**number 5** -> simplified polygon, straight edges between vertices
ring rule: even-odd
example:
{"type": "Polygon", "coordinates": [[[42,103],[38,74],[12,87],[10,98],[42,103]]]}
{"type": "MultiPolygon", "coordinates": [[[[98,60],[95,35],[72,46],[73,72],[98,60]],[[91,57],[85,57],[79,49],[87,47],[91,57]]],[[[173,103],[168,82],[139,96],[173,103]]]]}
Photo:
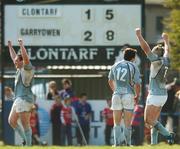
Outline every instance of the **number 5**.
{"type": "Polygon", "coordinates": [[[107,9],[106,12],[106,19],[108,20],[112,20],[114,17],[113,10],[111,9],[107,9]]]}

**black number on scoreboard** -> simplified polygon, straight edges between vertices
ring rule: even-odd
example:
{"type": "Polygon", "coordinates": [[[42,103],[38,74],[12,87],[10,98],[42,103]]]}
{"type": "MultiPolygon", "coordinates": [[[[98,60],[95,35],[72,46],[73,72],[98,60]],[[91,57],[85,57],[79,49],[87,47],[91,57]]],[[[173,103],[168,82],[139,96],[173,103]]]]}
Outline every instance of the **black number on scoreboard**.
{"type": "Polygon", "coordinates": [[[84,34],[84,41],[92,41],[92,32],[90,31],[85,31],[84,34]]]}
{"type": "Polygon", "coordinates": [[[86,12],[85,10],[85,14],[87,14],[87,19],[90,20],[91,18],[91,10],[89,8],[86,12]]]}
{"type": "Polygon", "coordinates": [[[114,14],[112,9],[107,9],[105,14],[106,16],[107,21],[108,20],[112,20],[114,18],[114,14]]]}
{"type": "Polygon", "coordinates": [[[110,30],[109,29],[106,33],[106,39],[110,41],[114,40],[114,31],[110,30]]]}

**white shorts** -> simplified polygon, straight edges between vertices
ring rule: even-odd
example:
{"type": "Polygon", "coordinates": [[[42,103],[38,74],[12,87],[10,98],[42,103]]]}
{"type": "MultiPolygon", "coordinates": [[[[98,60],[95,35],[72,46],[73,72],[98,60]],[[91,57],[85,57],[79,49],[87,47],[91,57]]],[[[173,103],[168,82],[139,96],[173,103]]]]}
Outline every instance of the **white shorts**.
{"type": "Polygon", "coordinates": [[[167,95],[149,95],[147,96],[146,105],[153,105],[159,107],[163,107],[163,106],[165,103],[167,99],[167,95]]]}
{"type": "Polygon", "coordinates": [[[121,109],[129,110],[133,110],[134,108],[134,95],[132,94],[126,94],[120,95],[116,94],[112,96],[112,104],[111,109],[114,110],[123,110],[121,109]]]}
{"type": "Polygon", "coordinates": [[[12,107],[17,113],[23,112],[27,112],[31,111],[33,104],[34,103],[30,103],[25,100],[21,99],[22,98],[19,98],[15,99],[15,100],[12,107]]]}

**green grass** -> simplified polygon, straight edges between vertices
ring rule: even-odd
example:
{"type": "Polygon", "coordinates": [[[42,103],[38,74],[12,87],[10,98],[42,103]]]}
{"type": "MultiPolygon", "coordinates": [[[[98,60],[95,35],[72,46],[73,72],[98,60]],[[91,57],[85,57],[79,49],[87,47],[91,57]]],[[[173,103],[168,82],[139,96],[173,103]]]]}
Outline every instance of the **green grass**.
{"type": "MultiPolygon", "coordinates": [[[[85,146],[87,147],[71,146],[65,147],[59,146],[35,146],[31,147],[27,147],[25,148],[34,149],[113,149],[112,147],[108,146],[85,146]]],[[[134,147],[136,146],[130,147],[117,147],[114,149],[118,148],[116,149],[131,149],[129,148],[136,149],[180,149],[180,145],[174,145],[170,146],[166,144],[160,144],[158,145],[153,146],[149,145],[138,146],[134,147]]],[[[21,149],[25,147],[11,146],[2,145],[1,147],[0,145],[0,149],[21,149]]]]}

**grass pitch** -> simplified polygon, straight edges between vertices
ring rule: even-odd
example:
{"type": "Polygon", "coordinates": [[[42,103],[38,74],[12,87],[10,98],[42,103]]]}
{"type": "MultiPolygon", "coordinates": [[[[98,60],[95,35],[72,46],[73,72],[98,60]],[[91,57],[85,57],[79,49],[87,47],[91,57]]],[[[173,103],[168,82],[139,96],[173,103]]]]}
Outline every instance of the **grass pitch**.
{"type": "MultiPolygon", "coordinates": [[[[85,146],[81,147],[77,146],[70,146],[66,147],[58,146],[39,146],[27,147],[11,146],[2,145],[1,147],[0,145],[0,149],[20,149],[24,148],[33,149],[112,149],[115,147],[108,146],[85,146]]],[[[135,149],[180,149],[180,145],[172,145],[172,146],[165,144],[160,144],[158,145],[153,145],[155,146],[147,145],[140,146],[126,147],[116,147],[114,148],[117,149],[132,149],[130,148],[135,149]]]]}

